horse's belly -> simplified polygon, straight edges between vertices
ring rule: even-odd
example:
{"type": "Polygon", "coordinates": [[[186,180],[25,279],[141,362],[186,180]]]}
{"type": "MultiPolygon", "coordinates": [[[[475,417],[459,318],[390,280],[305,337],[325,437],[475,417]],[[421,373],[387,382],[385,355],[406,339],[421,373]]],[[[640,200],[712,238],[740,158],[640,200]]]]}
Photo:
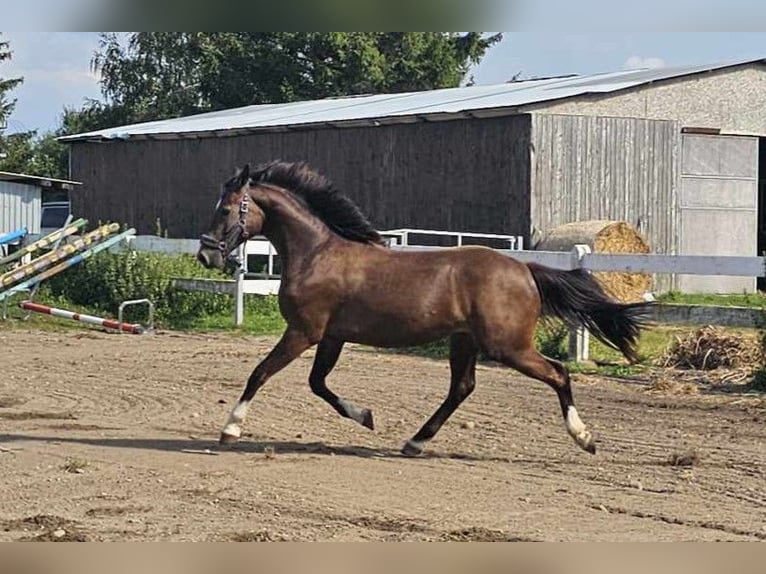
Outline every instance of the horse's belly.
{"type": "Polygon", "coordinates": [[[327,326],[327,334],[340,340],[380,347],[393,347],[414,346],[427,343],[444,337],[453,332],[466,330],[466,326],[461,319],[450,314],[426,313],[386,314],[369,310],[346,309],[340,311],[327,326]]]}

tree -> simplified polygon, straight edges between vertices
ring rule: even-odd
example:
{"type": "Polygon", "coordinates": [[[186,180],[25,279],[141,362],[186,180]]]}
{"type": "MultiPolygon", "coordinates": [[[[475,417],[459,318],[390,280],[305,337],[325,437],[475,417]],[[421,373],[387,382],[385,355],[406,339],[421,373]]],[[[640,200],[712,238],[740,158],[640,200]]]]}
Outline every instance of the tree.
{"type": "MultiPolygon", "coordinates": [[[[0,129],[6,125],[8,117],[12,111],[16,100],[9,97],[9,93],[16,87],[23,82],[23,78],[4,78],[0,74],[0,129]]],[[[9,47],[9,43],[0,37],[0,64],[11,59],[12,53],[9,47]]]]}
{"type": "Polygon", "coordinates": [[[68,152],[67,147],[56,140],[59,132],[47,133],[39,137],[35,130],[9,135],[0,139],[0,149],[5,157],[0,157],[0,170],[61,179],[66,179],[68,174],[68,152]]]}
{"type": "Polygon", "coordinates": [[[90,101],[80,112],[69,111],[65,117],[65,131],[84,131],[128,123],[168,118],[253,104],[274,103],[368,93],[389,93],[459,86],[472,65],[478,63],[489,48],[501,39],[501,35],[416,32],[381,33],[353,32],[294,32],[162,33],[141,32],[130,35],[125,45],[116,34],[102,34],[100,46],[91,65],[101,76],[101,87],[105,102],[90,101]]]}
{"type": "MultiPolygon", "coordinates": [[[[24,173],[57,178],[65,178],[68,171],[68,159],[66,147],[55,140],[58,133],[51,133],[38,137],[36,130],[8,135],[4,135],[0,132],[0,170],[24,173]]],[[[0,75],[0,130],[6,125],[8,118],[13,110],[16,99],[10,97],[10,92],[24,81],[22,77],[5,79],[0,75]]],[[[12,55],[8,42],[0,39],[0,64],[10,59],[12,55]]]]}

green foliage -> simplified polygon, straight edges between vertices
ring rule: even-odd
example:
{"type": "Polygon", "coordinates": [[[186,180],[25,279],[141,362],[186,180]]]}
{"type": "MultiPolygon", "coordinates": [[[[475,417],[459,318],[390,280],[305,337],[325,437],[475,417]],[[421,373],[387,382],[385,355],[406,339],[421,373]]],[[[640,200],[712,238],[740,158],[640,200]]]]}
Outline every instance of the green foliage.
{"type": "MultiPolygon", "coordinates": [[[[48,285],[52,295],[63,297],[71,303],[116,316],[120,302],[131,299],[149,298],[155,305],[155,319],[159,325],[172,325],[179,328],[190,326],[199,316],[228,313],[231,317],[231,297],[197,292],[184,292],[171,287],[173,277],[213,276],[213,272],[207,272],[190,256],[171,257],[159,254],[139,252],[127,252],[113,253],[103,252],[50,279],[48,285]]],[[[144,310],[129,308],[126,312],[126,320],[131,320],[144,310]]]]}
{"type": "MultiPolygon", "coordinates": [[[[244,322],[241,329],[244,333],[255,335],[270,335],[281,333],[285,328],[285,322],[280,312],[276,296],[263,296],[247,295],[245,301],[244,322]]],[[[233,300],[225,313],[201,315],[187,325],[191,328],[202,330],[231,330],[233,325],[233,300]]],[[[230,297],[226,298],[231,301],[230,297]]]]}
{"type": "Polygon", "coordinates": [[[93,69],[100,74],[102,91],[107,103],[91,101],[79,113],[68,109],[64,118],[64,128],[67,133],[261,103],[275,103],[368,93],[387,93],[458,86],[472,65],[479,62],[487,50],[502,38],[499,34],[487,37],[479,33],[403,32],[139,32],[131,34],[125,46],[116,34],[102,34],[100,48],[92,62],[93,69]]]}
{"type": "Polygon", "coordinates": [[[552,320],[547,322],[539,324],[535,332],[535,344],[538,351],[542,354],[550,358],[558,360],[567,360],[567,354],[568,329],[562,322],[552,320]]]}
{"type": "Polygon", "coordinates": [[[0,139],[0,151],[6,155],[0,161],[0,170],[61,179],[66,179],[68,175],[68,155],[66,146],[58,142],[54,133],[48,133],[39,137],[35,131],[31,131],[11,135],[0,139]]]}
{"type": "MultiPolygon", "coordinates": [[[[8,117],[14,108],[15,100],[9,96],[10,92],[16,87],[23,82],[23,78],[5,78],[0,74],[0,126],[4,125],[8,117]]],[[[3,41],[0,37],[0,64],[11,59],[12,55],[7,41],[3,41]]]]}
{"type": "MultiPolygon", "coordinates": [[[[173,256],[141,252],[102,252],[48,280],[41,295],[45,303],[68,309],[116,317],[120,303],[126,300],[148,298],[155,304],[155,322],[158,327],[177,329],[199,329],[206,330],[229,329],[233,328],[233,296],[219,294],[181,291],[172,287],[172,279],[181,277],[223,278],[218,272],[206,270],[190,256],[173,256]]],[[[245,321],[243,331],[252,334],[273,334],[282,331],[285,325],[275,296],[246,296],[245,301],[245,321]]],[[[124,319],[129,322],[146,320],[145,306],[127,307],[124,319]]]]}
{"type": "Polygon", "coordinates": [[[737,306],[761,308],[766,308],[766,294],[760,291],[753,293],[729,294],[688,294],[676,292],[669,292],[658,297],[658,301],[662,303],[683,304],[709,305],[714,306],[737,306]]]}
{"type": "MultiPolygon", "coordinates": [[[[68,171],[68,157],[66,147],[55,140],[57,134],[50,133],[40,136],[34,131],[4,136],[0,135],[0,170],[25,173],[35,175],[58,178],[66,178],[68,171]]],[[[0,127],[5,124],[15,105],[15,100],[8,95],[16,87],[23,82],[23,78],[4,78],[0,74],[0,127]]],[[[0,40],[0,64],[10,59],[12,55],[8,42],[0,40]]]]}

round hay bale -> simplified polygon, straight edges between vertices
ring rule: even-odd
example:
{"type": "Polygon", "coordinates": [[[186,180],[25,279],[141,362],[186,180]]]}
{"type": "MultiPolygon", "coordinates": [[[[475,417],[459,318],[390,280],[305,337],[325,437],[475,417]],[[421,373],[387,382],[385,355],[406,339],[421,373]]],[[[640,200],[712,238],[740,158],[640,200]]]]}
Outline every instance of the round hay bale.
{"type": "MultiPolygon", "coordinates": [[[[603,220],[590,220],[565,224],[555,228],[540,241],[535,248],[544,251],[571,251],[575,245],[582,244],[588,245],[593,253],[650,253],[650,247],[641,235],[629,224],[623,221],[603,220]]],[[[644,294],[651,290],[652,280],[651,275],[643,273],[599,272],[593,274],[612,297],[623,302],[636,302],[644,300],[644,294]]]]}

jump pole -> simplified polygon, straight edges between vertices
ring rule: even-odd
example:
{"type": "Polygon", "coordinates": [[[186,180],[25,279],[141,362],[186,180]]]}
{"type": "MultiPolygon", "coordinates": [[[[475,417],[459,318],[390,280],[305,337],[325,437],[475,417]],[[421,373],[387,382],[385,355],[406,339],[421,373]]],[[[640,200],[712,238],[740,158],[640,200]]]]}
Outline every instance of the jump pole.
{"type": "Polygon", "coordinates": [[[144,329],[141,325],[124,323],[116,321],[97,317],[85,314],[76,313],[62,309],[50,307],[29,301],[24,301],[19,304],[22,309],[39,313],[72,320],[116,330],[127,333],[138,334],[144,334],[144,329]]]}
{"type": "Polygon", "coordinates": [[[0,259],[0,265],[5,265],[43,248],[51,246],[61,239],[75,233],[79,228],[83,227],[87,224],[87,220],[82,218],[75,221],[61,229],[57,230],[46,236],[26,246],[7,256],[0,259]]]}
{"type": "Polygon", "coordinates": [[[119,224],[113,223],[102,226],[67,245],[53,251],[40,256],[29,263],[16,268],[4,274],[0,275],[0,288],[4,288],[33,275],[45,269],[51,265],[73,254],[89,248],[92,244],[102,240],[119,230],[119,224]]]}
{"type": "Polygon", "coordinates": [[[136,230],[132,228],[131,229],[110,238],[98,244],[83,252],[78,254],[63,262],[35,276],[15,285],[0,293],[0,302],[17,292],[25,290],[61,272],[68,268],[80,263],[95,254],[111,247],[122,241],[127,237],[135,234],[136,230]]]}

